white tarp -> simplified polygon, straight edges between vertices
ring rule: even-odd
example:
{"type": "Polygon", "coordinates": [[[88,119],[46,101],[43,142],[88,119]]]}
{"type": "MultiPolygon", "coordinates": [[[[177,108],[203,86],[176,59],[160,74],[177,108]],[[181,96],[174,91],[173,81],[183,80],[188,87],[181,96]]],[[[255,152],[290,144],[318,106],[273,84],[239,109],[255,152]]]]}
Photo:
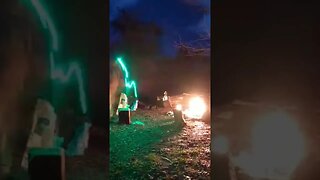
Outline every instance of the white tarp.
{"type": "Polygon", "coordinates": [[[21,166],[28,169],[28,153],[27,153],[29,148],[36,147],[49,148],[54,146],[55,144],[55,135],[56,119],[57,119],[56,115],[52,106],[48,101],[40,99],[38,99],[35,110],[33,118],[33,123],[30,134],[27,144],[27,149],[24,154],[24,155],[21,166]]]}
{"type": "Polygon", "coordinates": [[[127,94],[121,93],[119,101],[119,103],[116,113],[117,116],[119,114],[118,109],[124,108],[128,108],[128,99],[126,95],[127,94]]]}

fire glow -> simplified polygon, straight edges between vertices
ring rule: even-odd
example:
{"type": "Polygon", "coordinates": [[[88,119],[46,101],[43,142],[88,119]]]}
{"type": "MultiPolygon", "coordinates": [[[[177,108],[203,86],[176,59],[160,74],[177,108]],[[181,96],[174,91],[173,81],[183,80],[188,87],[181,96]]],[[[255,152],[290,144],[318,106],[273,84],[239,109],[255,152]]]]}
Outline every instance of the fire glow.
{"type": "Polygon", "coordinates": [[[289,179],[305,155],[305,149],[306,145],[304,139],[304,137],[295,121],[291,117],[284,113],[279,112],[275,112],[259,120],[254,126],[252,134],[252,146],[251,153],[241,153],[240,156],[234,159],[234,163],[242,169],[247,174],[253,177],[260,178],[285,179],[289,179]]]}
{"type": "Polygon", "coordinates": [[[182,105],[181,104],[177,104],[176,106],[176,110],[181,111],[182,111],[182,105]]]}
{"type": "Polygon", "coordinates": [[[206,111],[206,105],[203,99],[199,97],[194,97],[190,99],[188,109],[187,109],[183,112],[187,117],[195,119],[201,119],[206,111]]]}
{"type": "Polygon", "coordinates": [[[205,102],[202,98],[198,96],[193,96],[195,97],[191,97],[191,99],[187,101],[189,103],[187,104],[177,104],[175,105],[175,109],[179,111],[182,111],[183,115],[188,119],[201,119],[205,113],[207,109],[206,109],[207,107],[205,102]]]}

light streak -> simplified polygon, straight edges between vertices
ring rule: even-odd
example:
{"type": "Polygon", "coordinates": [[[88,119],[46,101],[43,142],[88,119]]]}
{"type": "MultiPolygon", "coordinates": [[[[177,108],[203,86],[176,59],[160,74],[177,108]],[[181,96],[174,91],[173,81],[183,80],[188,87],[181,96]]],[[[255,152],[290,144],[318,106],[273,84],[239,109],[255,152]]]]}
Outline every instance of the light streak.
{"type": "Polygon", "coordinates": [[[31,2],[36,11],[40,18],[40,20],[42,24],[43,28],[48,30],[51,36],[51,45],[54,51],[58,51],[58,34],[51,17],[49,15],[44,7],[40,2],[39,0],[31,0],[31,2]]]}
{"type": "Polygon", "coordinates": [[[122,60],[122,58],[117,58],[117,62],[120,64],[121,68],[125,73],[125,87],[129,89],[133,89],[135,98],[137,98],[138,97],[136,84],[135,81],[131,80],[133,81],[129,81],[129,74],[127,69],[125,65],[122,60]]]}
{"type": "Polygon", "coordinates": [[[82,72],[80,66],[76,63],[71,63],[67,71],[63,71],[61,68],[57,67],[55,60],[55,53],[57,53],[59,49],[58,34],[52,19],[49,14],[39,0],[31,0],[31,4],[35,9],[39,17],[42,24],[43,28],[47,30],[50,36],[51,44],[50,49],[51,47],[50,58],[50,75],[52,80],[58,80],[62,82],[68,82],[74,74],[76,78],[78,86],[79,97],[79,101],[81,105],[82,113],[86,113],[87,109],[86,96],[84,88],[84,82],[82,76],[82,72]]]}

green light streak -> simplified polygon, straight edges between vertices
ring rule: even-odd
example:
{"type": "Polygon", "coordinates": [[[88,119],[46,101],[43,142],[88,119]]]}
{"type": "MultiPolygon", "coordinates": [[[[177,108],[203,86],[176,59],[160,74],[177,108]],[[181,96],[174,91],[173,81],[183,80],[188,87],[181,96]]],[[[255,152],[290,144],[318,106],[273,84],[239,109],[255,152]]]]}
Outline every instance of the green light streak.
{"type": "Polygon", "coordinates": [[[58,44],[58,34],[53,22],[51,18],[44,7],[40,2],[39,0],[31,0],[31,3],[35,9],[39,17],[43,27],[45,29],[48,31],[51,38],[51,47],[52,49],[50,55],[50,75],[52,80],[60,80],[61,82],[65,82],[69,81],[73,74],[75,76],[77,81],[79,94],[79,101],[81,104],[81,108],[83,113],[86,113],[87,111],[86,95],[84,89],[84,82],[82,77],[82,73],[81,69],[79,65],[75,63],[70,64],[70,65],[67,71],[65,72],[60,68],[56,67],[55,58],[54,53],[59,51],[58,44]]]}
{"type": "Polygon", "coordinates": [[[128,71],[121,58],[117,58],[117,60],[121,66],[122,70],[124,71],[126,76],[125,75],[125,80],[127,80],[128,76],[129,78],[128,71]]]}
{"type": "Polygon", "coordinates": [[[78,64],[74,63],[71,63],[67,72],[65,73],[62,69],[58,68],[55,68],[54,60],[52,59],[50,59],[52,66],[51,66],[53,70],[51,74],[51,78],[54,80],[59,80],[64,83],[68,82],[71,78],[73,74],[75,76],[78,83],[79,100],[81,103],[81,108],[83,113],[86,113],[87,111],[86,98],[84,88],[84,83],[81,75],[82,73],[80,68],[78,64]]]}
{"type": "Polygon", "coordinates": [[[137,98],[137,89],[136,85],[134,81],[129,82],[131,83],[126,83],[126,87],[131,89],[132,88],[133,88],[135,97],[137,98]]]}
{"type": "Polygon", "coordinates": [[[31,2],[38,14],[40,18],[43,28],[48,30],[51,36],[52,45],[51,45],[54,50],[57,51],[58,51],[58,34],[53,22],[51,18],[47,12],[44,7],[40,2],[39,0],[31,0],[31,2]]]}
{"type": "Polygon", "coordinates": [[[144,126],[145,124],[143,122],[139,121],[135,121],[131,123],[135,125],[140,125],[144,126]]]}
{"type": "Polygon", "coordinates": [[[120,64],[121,68],[125,73],[125,87],[131,89],[133,89],[135,98],[137,98],[138,97],[136,84],[135,81],[131,81],[127,80],[129,79],[129,74],[127,69],[125,65],[122,60],[122,58],[117,58],[117,62],[120,64]]]}

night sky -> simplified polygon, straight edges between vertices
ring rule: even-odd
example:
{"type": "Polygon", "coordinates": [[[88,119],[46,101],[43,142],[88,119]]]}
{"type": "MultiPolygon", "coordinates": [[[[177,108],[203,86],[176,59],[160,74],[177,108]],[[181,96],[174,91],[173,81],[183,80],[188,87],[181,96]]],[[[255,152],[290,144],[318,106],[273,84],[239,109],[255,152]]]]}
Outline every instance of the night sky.
{"type": "MultiPolygon", "coordinates": [[[[160,0],[110,0],[110,22],[116,19],[119,15],[118,9],[124,9],[131,12],[142,21],[155,23],[162,28],[163,34],[161,38],[161,51],[163,56],[167,56],[174,57],[176,54],[176,50],[173,46],[175,41],[178,40],[179,34],[183,41],[191,41],[199,38],[199,34],[208,33],[210,32],[210,0],[160,0]]],[[[121,38],[120,34],[110,25],[110,45],[120,40],[121,38]]]]}
{"type": "Polygon", "coordinates": [[[287,1],[280,1],[276,3],[257,1],[229,1],[214,3],[214,48],[213,60],[214,64],[213,74],[214,78],[213,83],[215,104],[230,101],[235,98],[290,102],[312,104],[319,99],[319,78],[320,73],[319,58],[319,25],[317,20],[319,17],[319,12],[315,3],[287,1]]]}
{"type": "MultiPolygon", "coordinates": [[[[142,101],[144,101],[144,97],[152,99],[162,94],[166,90],[171,95],[178,94],[183,92],[206,91],[210,91],[210,56],[203,57],[199,56],[187,57],[179,52],[177,47],[175,47],[175,41],[179,41],[179,35],[182,42],[187,43],[200,39],[205,34],[210,34],[210,0],[197,0],[193,1],[187,0],[140,0],[132,1],[124,0],[120,1],[112,0],[110,3],[110,14],[109,18],[110,24],[110,52],[115,54],[110,56],[110,60],[114,59],[114,55],[119,55],[124,56],[125,61],[128,65],[131,77],[137,81],[138,87],[138,92],[141,96],[142,101]],[[126,32],[122,33],[113,23],[122,18],[120,10],[124,10],[135,19],[135,24],[143,27],[139,30],[135,29],[135,25],[126,27],[126,32]],[[161,33],[151,36],[146,35],[143,31],[150,27],[150,24],[158,28],[161,33]]],[[[194,47],[204,46],[206,42],[198,41],[199,44],[193,43],[194,47]]],[[[124,20],[124,24],[131,24],[124,20]]]]}

